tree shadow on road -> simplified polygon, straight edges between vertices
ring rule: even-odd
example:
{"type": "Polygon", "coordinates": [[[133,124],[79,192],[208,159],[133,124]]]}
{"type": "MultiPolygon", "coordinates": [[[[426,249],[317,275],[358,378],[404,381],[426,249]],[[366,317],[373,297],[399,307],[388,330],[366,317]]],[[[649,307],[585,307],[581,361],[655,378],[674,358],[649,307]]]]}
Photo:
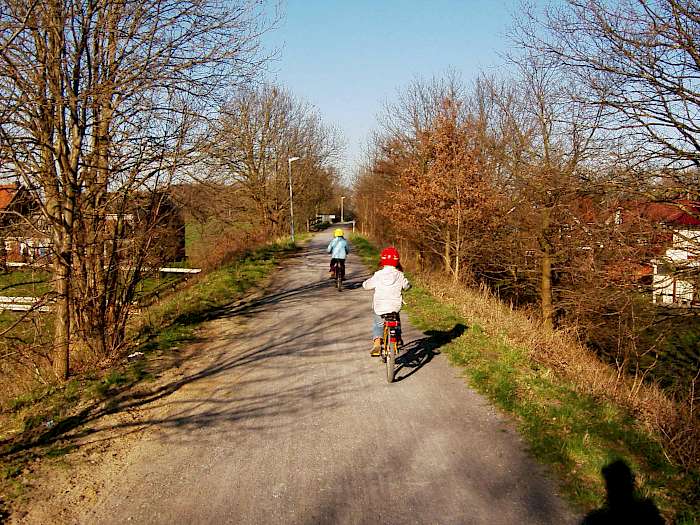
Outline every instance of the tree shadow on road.
{"type": "MultiPolygon", "coordinates": [[[[82,402],[80,408],[65,416],[25,425],[25,430],[9,438],[0,439],[0,461],[13,461],[24,454],[42,455],[41,449],[69,444],[80,446],[87,439],[92,442],[101,440],[100,435],[110,438],[153,426],[185,428],[215,427],[219,422],[244,421],[261,425],[274,425],[271,415],[281,412],[298,415],[308,408],[301,402],[313,395],[318,407],[332,408],[342,391],[337,385],[349,384],[341,378],[322,380],[303,387],[283,387],[272,396],[232,399],[226,394],[222,401],[216,392],[207,398],[199,398],[168,415],[137,419],[123,418],[105,423],[100,422],[106,416],[130,413],[140,408],[163,400],[188,385],[226,374],[238,369],[261,365],[268,371],[268,381],[275,381],[289,374],[285,359],[301,355],[339,358],[332,348],[316,348],[313,344],[315,334],[320,334],[329,327],[327,323],[306,328],[303,332],[272,337],[261,342],[256,331],[228,336],[220,334],[214,340],[198,337],[177,343],[200,344],[211,357],[203,366],[177,373],[185,361],[196,358],[197,354],[188,355],[142,346],[146,356],[142,357],[148,376],[161,379],[152,384],[140,377],[120,376],[120,382],[96,385],[104,390],[98,397],[82,402]],[[225,348],[232,341],[247,343],[241,351],[229,355],[225,348]]],[[[193,316],[180,316],[172,325],[195,326],[205,320],[254,316],[274,303],[303,301],[326,286],[327,282],[313,282],[301,286],[275,291],[257,299],[250,299],[228,308],[210,309],[193,316]]],[[[266,330],[276,334],[275,326],[267,326],[266,330]]]]}
{"type": "Polygon", "coordinates": [[[344,282],[344,289],[347,290],[351,290],[362,289],[362,285],[363,279],[358,280],[356,279],[349,279],[344,282]]]}
{"type": "Polygon", "coordinates": [[[459,337],[467,330],[467,326],[461,323],[457,323],[452,329],[445,331],[441,331],[433,330],[425,332],[425,337],[407,343],[403,348],[403,352],[397,359],[398,370],[395,375],[395,381],[400,381],[408,378],[430,362],[434,356],[440,354],[439,349],[453,340],[459,337]]]}

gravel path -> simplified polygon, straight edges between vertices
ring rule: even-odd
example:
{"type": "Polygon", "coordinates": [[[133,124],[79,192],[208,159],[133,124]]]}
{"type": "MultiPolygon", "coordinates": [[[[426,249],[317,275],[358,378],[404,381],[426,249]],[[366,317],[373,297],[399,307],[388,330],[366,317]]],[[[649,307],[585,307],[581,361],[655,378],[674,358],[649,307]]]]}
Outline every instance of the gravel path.
{"type": "Polygon", "coordinates": [[[396,384],[387,384],[380,360],[369,358],[371,294],[359,286],[369,274],[354,255],[348,259],[348,288],[339,294],[327,278],[326,246],[331,231],[316,235],[306,250],[279,269],[270,292],[257,302],[232,309],[217,320],[220,336],[207,347],[207,361],[195,378],[160,403],[161,412],[152,412],[151,430],[134,443],[126,455],[121,471],[104,482],[95,506],[79,518],[82,523],[160,523],[311,524],[317,523],[388,524],[513,524],[576,523],[576,517],[556,495],[556,486],[527,454],[513,427],[480,396],[470,390],[443,356],[434,353],[435,339],[410,328],[404,315],[404,338],[411,355],[396,384]]]}

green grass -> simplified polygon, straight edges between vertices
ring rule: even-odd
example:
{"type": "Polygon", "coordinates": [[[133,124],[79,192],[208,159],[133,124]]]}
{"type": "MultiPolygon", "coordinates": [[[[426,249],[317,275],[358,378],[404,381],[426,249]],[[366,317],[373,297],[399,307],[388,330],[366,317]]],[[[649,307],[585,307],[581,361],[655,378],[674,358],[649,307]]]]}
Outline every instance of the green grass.
{"type": "Polygon", "coordinates": [[[348,237],[351,244],[351,248],[355,254],[359,255],[363,262],[371,268],[376,268],[378,264],[379,260],[380,251],[364,237],[355,233],[351,233],[348,237]]]}
{"type": "Polygon", "coordinates": [[[165,274],[163,275],[152,275],[142,280],[138,285],[135,295],[135,299],[141,304],[145,304],[152,300],[168,293],[185,280],[184,274],[165,274]]]}
{"type": "MultiPolygon", "coordinates": [[[[605,493],[600,472],[602,467],[617,459],[624,459],[635,473],[640,495],[653,498],[657,505],[674,524],[700,523],[700,475],[686,472],[666,460],[660,441],[640,427],[631,415],[621,408],[581,393],[576,386],[557,377],[554,373],[531,360],[526,349],[510,346],[504,337],[487,335],[476,321],[462,335],[441,347],[454,365],[462,369],[470,385],[515,420],[519,431],[528,444],[532,454],[556,472],[567,497],[582,513],[604,504],[605,493]]],[[[460,323],[467,324],[456,309],[434,298],[413,279],[414,287],[406,294],[407,312],[412,323],[421,330],[448,330],[460,323]]],[[[370,265],[377,265],[378,251],[366,240],[359,236],[352,236],[354,250],[370,265]]]]}
{"type": "Polygon", "coordinates": [[[188,256],[190,256],[194,245],[201,241],[203,235],[204,227],[194,222],[187,222],[185,226],[185,251],[188,256]]]}
{"type": "MultiPolygon", "coordinates": [[[[286,241],[272,244],[251,252],[242,258],[197,279],[189,286],[173,293],[149,310],[149,322],[135,327],[131,334],[135,343],[127,352],[140,351],[145,353],[173,349],[196,339],[196,329],[202,322],[217,316],[224,307],[237,300],[251,288],[261,283],[275,268],[279,259],[295,251],[296,247],[286,241]]],[[[19,413],[42,404],[45,409],[37,421],[42,417],[65,412],[66,407],[91,398],[98,399],[108,397],[126,385],[131,385],[144,380],[151,381],[153,377],[147,359],[134,361],[122,366],[110,369],[96,377],[92,374],[86,374],[75,378],[61,386],[52,385],[39,388],[10,400],[2,409],[7,412],[19,413]]],[[[27,415],[26,426],[34,426],[34,415],[27,415]]]]}
{"type": "Polygon", "coordinates": [[[187,288],[176,294],[173,298],[152,309],[152,313],[163,322],[167,323],[167,328],[159,331],[159,347],[177,344],[178,340],[188,341],[191,334],[190,328],[195,325],[216,315],[217,310],[229,304],[249,289],[259,283],[270,274],[277,264],[278,259],[297,249],[288,242],[280,242],[263,247],[250,253],[233,263],[205,275],[193,286],[187,288]]]}
{"type": "Polygon", "coordinates": [[[0,296],[28,296],[37,297],[43,295],[51,290],[51,275],[47,272],[29,269],[22,269],[18,270],[13,270],[6,273],[0,273],[0,296]]]}
{"type": "Polygon", "coordinates": [[[504,340],[497,340],[476,330],[471,330],[447,349],[452,362],[465,369],[472,386],[489,397],[500,408],[516,416],[519,430],[528,442],[534,455],[557,470],[570,497],[580,508],[588,509],[602,504],[603,493],[599,472],[604,465],[616,459],[625,459],[638,476],[642,493],[652,497],[670,514],[687,503],[681,499],[675,501],[674,494],[692,495],[692,480],[680,481],[681,472],[666,460],[659,442],[639,427],[631,416],[624,410],[611,404],[580,393],[574,386],[558,379],[548,370],[536,366],[529,360],[527,352],[510,346],[504,340]]]}

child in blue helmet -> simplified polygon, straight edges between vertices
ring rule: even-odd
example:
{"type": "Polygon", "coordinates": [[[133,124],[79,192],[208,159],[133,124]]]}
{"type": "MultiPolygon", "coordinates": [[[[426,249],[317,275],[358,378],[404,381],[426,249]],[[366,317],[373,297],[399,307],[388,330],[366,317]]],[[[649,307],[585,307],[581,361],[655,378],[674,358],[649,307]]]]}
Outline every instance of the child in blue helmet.
{"type": "Polygon", "coordinates": [[[344,237],[344,233],[342,229],[339,228],[334,231],[334,237],[329,244],[326,251],[331,254],[330,271],[330,276],[334,278],[334,271],[337,270],[341,272],[341,279],[344,279],[345,275],[345,260],[350,251],[349,244],[344,237]]]}

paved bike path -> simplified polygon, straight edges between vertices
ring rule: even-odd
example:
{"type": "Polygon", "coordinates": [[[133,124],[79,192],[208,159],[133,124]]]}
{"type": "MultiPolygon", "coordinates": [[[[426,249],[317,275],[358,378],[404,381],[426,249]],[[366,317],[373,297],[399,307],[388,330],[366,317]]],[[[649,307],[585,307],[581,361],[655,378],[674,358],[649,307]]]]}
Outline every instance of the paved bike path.
{"type": "Polygon", "coordinates": [[[528,455],[513,428],[480,396],[471,391],[443,356],[429,351],[435,340],[411,328],[403,316],[404,338],[411,353],[411,364],[399,372],[400,381],[388,385],[380,360],[369,358],[371,294],[358,286],[369,274],[353,254],[348,260],[348,289],[337,293],[327,275],[329,231],[316,235],[304,252],[289,262],[275,276],[273,287],[262,300],[231,310],[215,322],[219,337],[207,345],[208,363],[188,384],[161,402],[161,413],[150,422],[152,428],[128,452],[121,471],[105,484],[94,508],[80,518],[83,523],[160,523],[310,524],[321,523],[385,524],[547,524],[576,523],[576,518],[556,494],[556,486],[528,455]]]}

